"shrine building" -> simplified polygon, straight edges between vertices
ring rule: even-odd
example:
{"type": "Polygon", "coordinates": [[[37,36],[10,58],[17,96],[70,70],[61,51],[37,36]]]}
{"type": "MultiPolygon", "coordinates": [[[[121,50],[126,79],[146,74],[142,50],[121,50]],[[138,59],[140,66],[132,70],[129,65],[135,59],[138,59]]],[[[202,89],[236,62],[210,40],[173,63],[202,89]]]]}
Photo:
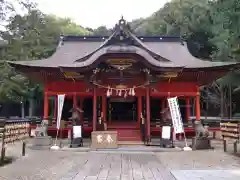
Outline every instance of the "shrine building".
{"type": "MultiPolygon", "coordinates": [[[[136,36],[124,19],[120,19],[116,25],[111,36],[62,36],[55,53],[50,57],[46,59],[26,61],[20,61],[8,62],[16,71],[21,73],[36,82],[44,84],[44,119],[54,121],[57,116],[57,94],[65,94],[65,100],[63,110],[62,119],[66,121],[71,117],[71,108],[75,105],[83,109],[80,120],[83,125],[83,134],[88,134],[93,131],[97,130],[99,123],[106,122],[108,130],[117,130],[119,133],[118,141],[141,141],[142,134],[149,139],[152,135],[160,133],[163,116],[163,112],[167,107],[167,98],[177,96],[179,101],[183,122],[187,124],[190,120],[190,116],[195,116],[196,120],[200,120],[200,86],[206,85],[227,74],[228,72],[239,68],[239,64],[235,63],[217,62],[205,61],[192,56],[188,49],[187,45],[180,37],[158,36],[136,36]],[[144,125],[145,131],[140,131],[141,117],[144,117],[144,125]],[[51,106],[50,99],[54,98],[54,102],[51,106]]],[[[193,131],[193,128],[186,125],[185,131],[193,131]]],[[[55,127],[49,127],[50,131],[56,129],[55,127]]],[[[64,129],[68,129],[67,124],[64,129]]]]}

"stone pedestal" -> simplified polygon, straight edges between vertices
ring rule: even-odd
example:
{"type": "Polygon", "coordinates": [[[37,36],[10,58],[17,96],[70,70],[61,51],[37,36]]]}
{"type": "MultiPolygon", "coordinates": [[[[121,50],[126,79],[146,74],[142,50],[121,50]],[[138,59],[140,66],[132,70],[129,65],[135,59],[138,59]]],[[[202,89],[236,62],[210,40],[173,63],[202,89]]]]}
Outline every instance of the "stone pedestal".
{"type": "Polygon", "coordinates": [[[211,140],[207,138],[199,138],[193,137],[192,140],[192,149],[195,150],[201,150],[208,149],[212,149],[211,144],[211,140]]]}
{"type": "Polygon", "coordinates": [[[174,148],[173,144],[171,139],[160,139],[160,147],[167,148],[174,148]]]}
{"type": "Polygon", "coordinates": [[[83,139],[81,138],[73,138],[70,145],[70,148],[74,148],[83,147],[83,139]]]}
{"type": "Polygon", "coordinates": [[[92,143],[91,146],[92,149],[107,149],[118,148],[117,133],[117,131],[93,131],[91,134],[92,143]]]}
{"type": "Polygon", "coordinates": [[[52,144],[52,140],[51,136],[45,136],[41,137],[34,137],[32,143],[33,146],[50,146],[52,144]]]}

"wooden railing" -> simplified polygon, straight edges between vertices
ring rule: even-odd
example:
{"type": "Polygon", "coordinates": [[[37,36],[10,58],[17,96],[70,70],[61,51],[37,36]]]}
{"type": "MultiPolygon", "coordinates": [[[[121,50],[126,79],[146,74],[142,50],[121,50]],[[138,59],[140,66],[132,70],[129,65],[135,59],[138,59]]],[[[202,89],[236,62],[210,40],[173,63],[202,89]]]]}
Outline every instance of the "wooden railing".
{"type": "Polygon", "coordinates": [[[240,139],[240,120],[236,119],[222,119],[220,123],[220,128],[222,135],[224,151],[225,153],[227,150],[227,145],[231,143],[231,142],[233,143],[233,147],[234,153],[237,153],[237,144],[239,143],[240,139]]]}
{"type": "MultiPolygon", "coordinates": [[[[202,122],[204,126],[205,125],[211,128],[211,127],[215,128],[219,128],[220,130],[220,122],[221,122],[220,118],[218,119],[201,119],[202,122]]],[[[160,119],[157,121],[151,121],[151,122],[150,126],[153,127],[162,127],[165,123],[161,120],[160,119]]],[[[186,120],[183,124],[185,128],[189,128],[187,127],[192,128],[193,126],[193,121],[196,119],[194,119],[187,121],[186,123],[186,120]]]]}

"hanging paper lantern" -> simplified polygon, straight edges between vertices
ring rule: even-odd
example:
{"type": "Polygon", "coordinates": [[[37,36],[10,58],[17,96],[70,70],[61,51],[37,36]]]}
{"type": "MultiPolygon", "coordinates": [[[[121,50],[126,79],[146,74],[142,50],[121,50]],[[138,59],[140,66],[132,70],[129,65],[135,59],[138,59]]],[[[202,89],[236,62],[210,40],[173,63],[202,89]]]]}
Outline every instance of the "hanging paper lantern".
{"type": "Polygon", "coordinates": [[[127,96],[127,90],[125,90],[124,98],[128,97],[127,96]]]}
{"type": "Polygon", "coordinates": [[[111,94],[111,93],[109,89],[108,88],[106,95],[108,98],[111,94]]]}
{"type": "Polygon", "coordinates": [[[122,94],[122,90],[119,90],[119,91],[118,95],[121,96],[122,94]]]}
{"type": "Polygon", "coordinates": [[[131,97],[132,93],[132,89],[129,90],[129,94],[131,97]]]}
{"type": "Polygon", "coordinates": [[[135,96],[135,92],[133,87],[132,92],[132,96],[135,96]]]}

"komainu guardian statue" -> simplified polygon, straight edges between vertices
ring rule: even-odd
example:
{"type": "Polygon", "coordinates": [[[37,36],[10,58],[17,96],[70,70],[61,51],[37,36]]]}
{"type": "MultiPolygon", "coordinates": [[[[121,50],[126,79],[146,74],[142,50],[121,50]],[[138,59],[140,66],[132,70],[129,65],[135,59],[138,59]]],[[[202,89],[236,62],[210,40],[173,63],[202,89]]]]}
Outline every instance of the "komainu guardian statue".
{"type": "Polygon", "coordinates": [[[209,138],[208,139],[209,133],[207,126],[203,126],[202,122],[197,120],[195,120],[194,123],[195,137],[193,137],[192,142],[192,148],[193,150],[208,149],[212,149],[211,144],[211,142],[209,138]]]}
{"type": "Polygon", "coordinates": [[[194,122],[194,126],[195,134],[196,138],[207,138],[209,136],[209,132],[207,126],[202,126],[204,125],[200,122],[202,121],[196,121],[194,122]]]}
{"type": "Polygon", "coordinates": [[[38,148],[43,147],[48,147],[50,144],[51,146],[52,140],[51,136],[48,136],[47,132],[48,130],[48,120],[42,120],[41,124],[37,126],[37,128],[35,130],[35,136],[32,143],[33,146],[37,146],[38,148]]]}
{"type": "Polygon", "coordinates": [[[71,110],[72,114],[71,121],[72,119],[72,124],[75,125],[80,125],[80,116],[81,118],[80,113],[84,112],[83,111],[83,110],[79,108],[78,108],[75,104],[71,110]]]}
{"type": "Polygon", "coordinates": [[[45,137],[49,135],[47,135],[48,125],[48,120],[42,120],[41,124],[36,127],[35,132],[35,136],[38,137],[45,137]]]}

